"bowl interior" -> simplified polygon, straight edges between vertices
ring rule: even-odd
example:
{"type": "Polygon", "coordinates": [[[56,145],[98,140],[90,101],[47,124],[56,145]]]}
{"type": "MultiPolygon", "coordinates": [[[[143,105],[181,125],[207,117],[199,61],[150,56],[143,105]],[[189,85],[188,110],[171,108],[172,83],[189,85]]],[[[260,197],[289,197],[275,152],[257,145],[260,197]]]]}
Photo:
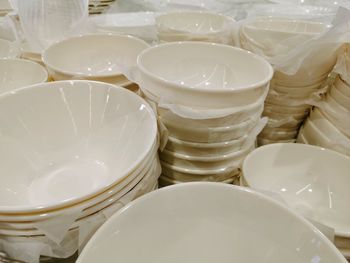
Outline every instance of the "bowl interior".
{"type": "Polygon", "coordinates": [[[128,176],[147,155],[154,144],[156,133],[156,121],[151,109],[143,100],[136,95],[121,88],[97,82],[77,81],[68,81],[43,84],[20,90],[14,94],[7,94],[0,98],[0,121],[1,125],[0,156],[4,163],[0,169],[2,180],[0,195],[0,210],[16,210],[60,205],[64,203],[81,200],[98,192],[128,176]]]}
{"type": "Polygon", "coordinates": [[[148,46],[145,42],[136,38],[130,36],[114,35],[102,35],[90,35],[71,38],[53,45],[44,51],[43,58],[46,65],[54,70],[75,76],[81,76],[99,77],[116,75],[120,75],[123,68],[124,67],[136,64],[137,55],[148,46]]]}
{"type": "Polygon", "coordinates": [[[215,90],[242,89],[252,87],[260,87],[268,83],[272,76],[272,68],[265,60],[260,57],[246,51],[237,48],[209,43],[190,42],[167,43],[147,50],[140,55],[138,59],[138,65],[142,71],[151,76],[174,85],[195,89],[215,90]]]}
{"type": "Polygon", "coordinates": [[[44,67],[36,63],[30,61],[17,59],[0,59],[0,93],[10,91],[14,89],[39,83],[46,82],[48,77],[48,74],[44,67]]]}
{"type": "Polygon", "coordinates": [[[232,20],[221,15],[208,13],[196,12],[175,12],[177,13],[172,13],[161,15],[156,18],[157,27],[160,32],[176,33],[186,33],[207,34],[216,33],[226,29],[228,29],[228,24],[232,20]]]}
{"type": "Polygon", "coordinates": [[[156,191],[141,198],[113,217],[101,228],[85,248],[77,262],[82,263],[96,262],[102,258],[107,261],[117,257],[124,262],[167,262],[172,263],[179,262],[185,258],[190,262],[213,263],[219,259],[221,263],[232,262],[265,262],[273,263],[286,262],[301,263],[312,262],[313,257],[321,258],[327,262],[346,262],[332,244],[305,221],[271,200],[243,188],[215,183],[187,183],[181,185],[173,186],[156,191]],[[288,221],[288,229],[284,226],[288,221]]]}
{"type": "Polygon", "coordinates": [[[246,180],[251,187],[258,188],[279,193],[292,208],[306,216],[319,222],[335,229],[336,233],[350,234],[350,211],[347,209],[350,196],[347,186],[350,182],[349,172],[350,168],[350,159],[344,155],[339,154],[333,151],[314,146],[295,144],[274,144],[256,150],[248,156],[244,162],[243,169],[244,176],[246,180]]]}

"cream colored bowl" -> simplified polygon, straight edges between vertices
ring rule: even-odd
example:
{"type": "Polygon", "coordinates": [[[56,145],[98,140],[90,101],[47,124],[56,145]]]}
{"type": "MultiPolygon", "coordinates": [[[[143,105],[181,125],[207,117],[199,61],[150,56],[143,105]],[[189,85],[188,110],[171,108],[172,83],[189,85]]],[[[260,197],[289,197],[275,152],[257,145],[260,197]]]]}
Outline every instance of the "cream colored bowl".
{"type": "Polygon", "coordinates": [[[16,90],[16,89],[35,84],[46,82],[48,78],[48,74],[44,67],[36,63],[30,61],[19,59],[0,59],[0,94],[3,93],[16,90]]]}
{"type": "Polygon", "coordinates": [[[204,41],[227,44],[228,43],[232,43],[232,27],[235,21],[230,17],[218,14],[206,12],[191,12],[188,11],[184,12],[175,12],[163,14],[156,17],[156,23],[158,34],[159,41],[171,42],[176,41],[204,41]]]}
{"type": "Polygon", "coordinates": [[[164,262],[173,263],[182,261],[208,263],[220,261],[221,263],[236,262],[246,263],[250,262],[273,263],[311,263],[315,258],[334,263],[347,263],[335,246],[306,220],[278,203],[265,196],[248,189],[224,184],[203,183],[186,183],[161,189],[140,198],[116,214],[100,228],[84,249],[76,263],[109,262],[117,259],[125,263],[134,262],[157,263],[164,262]]]}
{"type": "Polygon", "coordinates": [[[350,158],[337,152],[314,146],[303,144],[272,144],[257,149],[247,156],[243,164],[243,174],[246,181],[250,187],[278,193],[292,209],[308,218],[335,229],[336,236],[350,237],[350,211],[348,207],[350,196],[348,188],[350,181],[349,173],[350,169],[350,158]]]}
{"type": "Polygon", "coordinates": [[[273,74],[273,70],[270,64],[263,58],[241,49],[219,44],[195,42],[175,42],[160,45],[150,48],[142,52],[138,58],[138,66],[143,87],[159,98],[162,97],[171,102],[177,104],[195,107],[210,108],[230,108],[238,106],[245,106],[255,102],[265,95],[265,93],[273,74]]]}
{"type": "Polygon", "coordinates": [[[124,35],[102,34],[96,34],[69,38],[52,45],[43,52],[42,59],[54,80],[87,79],[101,81],[113,84],[120,82],[120,80],[126,78],[122,75],[122,71],[136,64],[136,60],[139,53],[148,47],[147,43],[135,37],[124,35]]]}
{"type": "Polygon", "coordinates": [[[49,210],[80,202],[96,195],[119,183],[132,173],[151,151],[157,135],[157,128],[156,119],[152,110],[146,102],[135,94],[116,86],[99,82],[85,81],[63,81],[36,85],[18,90],[14,93],[6,93],[0,97],[0,121],[1,125],[0,156],[3,161],[0,171],[2,178],[2,183],[0,187],[0,213],[20,213],[49,210]]]}

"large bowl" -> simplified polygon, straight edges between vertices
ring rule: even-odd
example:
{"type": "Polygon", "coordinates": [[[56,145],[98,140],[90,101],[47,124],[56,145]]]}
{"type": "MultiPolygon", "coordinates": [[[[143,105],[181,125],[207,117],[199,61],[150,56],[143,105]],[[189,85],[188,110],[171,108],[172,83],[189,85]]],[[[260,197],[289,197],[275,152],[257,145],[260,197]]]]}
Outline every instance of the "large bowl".
{"type": "Polygon", "coordinates": [[[199,41],[204,41],[227,44],[228,43],[232,43],[232,27],[234,20],[230,17],[218,14],[206,12],[190,12],[175,12],[163,14],[156,17],[156,23],[159,40],[168,42],[177,41],[184,41],[188,40],[199,41]]]}
{"type": "Polygon", "coordinates": [[[307,221],[301,217],[270,198],[246,188],[216,183],[187,183],[164,188],[144,196],[133,202],[113,216],[101,227],[83,250],[76,263],[109,262],[117,259],[122,262],[143,262],[148,263],[169,262],[173,263],[183,261],[209,263],[220,261],[221,263],[232,262],[248,263],[253,262],[284,263],[308,263],[316,259],[334,263],[346,263],[345,259],[329,240],[307,221]]]}
{"type": "Polygon", "coordinates": [[[0,94],[9,91],[13,91],[19,88],[36,84],[46,82],[48,78],[48,74],[44,67],[36,63],[30,61],[19,59],[0,59],[0,94]]]}
{"type": "Polygon", "coordinates": [[[157,131],[156,119],[152,110],[146,102],[135,94],[119,87],[99,82],[85,81],[64,81],[37,85],[18,90],[14,93],[7,93],[0,97],[0,119],[1,127],[0,155],[4,165],[1,166],[2,182],[0,190],[0,213],[23,212],[53,209],[82,201],[98,194],[112,186],[119,183],[129,176],[150,153],[155,142],[157,131]]]}
{"type": "Polygon", "coordinates": [[[244,106],[255,102],[264,95],[269,86],[269,82],[273,75],[273,70],[271,66],[267,61],[260,57],[247,51],[241,49],[219,44],[195,42],[174,42],[155,46],[143,51],[139,56],[137,61],[143,88],[149,91],[157,97],[166,99],[171,102],[176,104],[196,107],[211,108],[231,108],[237,106],[244,106]]]}
{"type": "Polygon", "coordinates": [[[124,35],[102,34],[95,34],[93,35],[85,35],[77,37],[73,37],[54,44],[45,50],[42,56],[43,61],[47,67],[54,80],[87,79],[101,81],[114,84],[125,78],[122,74],[123,69],[128,69],[128,67],[135,65],[138,54],[149,46],[146,42],[135,37],[124,35]]]}
{"type": "Polygon", "coordinates": [[[334,229],[337,236],[350,237],[350,211],[348,207],[350,197],[350,193],[348,187],[350,180],[349,174],[350,168],[350,158],[345,155],[329,150],[320,147],[302,144],[272,144],[257,149],[248,155],[243,164],[243,175],[248,185],[254,188],[278,193],[292,209],[311,219],[321,223],[334,229]]]}

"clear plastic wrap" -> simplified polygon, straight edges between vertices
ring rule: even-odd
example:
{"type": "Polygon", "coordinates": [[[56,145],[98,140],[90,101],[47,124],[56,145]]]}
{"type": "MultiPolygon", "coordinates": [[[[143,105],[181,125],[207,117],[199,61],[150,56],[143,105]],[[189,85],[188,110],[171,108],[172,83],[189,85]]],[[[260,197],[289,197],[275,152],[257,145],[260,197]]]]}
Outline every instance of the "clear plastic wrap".
{"type": "Polygon", "coordinates": [[[88,0],[27,0],[25,1],[17,1],[18,14],[20,18],[21,25],[24,33],[24,36],[30,45],[36,50],[42,51],[50,45],[69,36],[79,34],[85,30],[85,25],[88,14],[88,0]]]}
{"type": "Polygon", "coordinates": [[[53,220],[36,225],[45,235],[25,237],[7,237],[3,236],[0,240],[0,248],[5,251],[11,257],[30,263],[38,263],[40,255],[58,258],[64,258],[73,255],[77,250],[81,250],[93,233],[112,215],[127,204],[141,195],[151,191],[156,187],[158,178],[161,172],[160,161],[156,158],[153,162],[152,168],[146,176],[132,189],[123,196],[115,200],[111,199],[110,203],[104,208],[97,213],[77,221],[78,223],[75,228],[71,228],[72,223],[76,220],[72,220],[74,215],[60,217],[53,220]],[[67,225],[63,231],[62,224],[67,225]]]}

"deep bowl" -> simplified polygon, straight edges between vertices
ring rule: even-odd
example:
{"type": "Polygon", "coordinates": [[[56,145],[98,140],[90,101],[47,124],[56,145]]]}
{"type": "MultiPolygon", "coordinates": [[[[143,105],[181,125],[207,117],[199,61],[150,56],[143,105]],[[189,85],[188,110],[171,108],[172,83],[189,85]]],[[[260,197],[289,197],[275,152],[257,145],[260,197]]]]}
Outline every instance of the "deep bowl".
{"type": "Polygon", "coordinates": [[[0,98],[0,119],[1,127],[0,154],[3,164],[0,169],[2,180],[0,191],[0,212],[22,212],[26,211],[51,209],[82,201],[94,196],[115,184],[119,183],[132,173],[151,151],[154,144],[157,132],[156,119],[152,110],[146,102],[135,94],[119,87],[99,82],[85,81],[64,81],[35,85],[4,94],[0,98]]]}
{"type": "Polygon", "coordinates": [[[316,259],[326,262],[339,263],[346,263],[345,259],[329,240],[307,221],[282,205],[263,195],[245,188],[217,183],[187,183],[164,188],[146,195],[133,202],[110,218],[97,232],[84,249],[76,263],[108,262],[116,260],[127,263],[136,262],[154,263],[163,262],[173,263],[183,261],[209,263],[220,261],[221,263],[236,262],[247,263],[256,262],[281,263],[308,263],[316,259]]]}
{"type": "Polygon", "coordinates": [[[350,212],[348,208],[350,196],[348,189],[350,181],[349,173],[350,169],[350,158],[345,155],[329,150],[320,147],[302,144],[272,144],[257,149],[248,155],[243,164],[243,175],[248,185],[254,188],[278,193],[292,209],[309,218],[335,229],[336,235],[350,237],[350,212]]]}

